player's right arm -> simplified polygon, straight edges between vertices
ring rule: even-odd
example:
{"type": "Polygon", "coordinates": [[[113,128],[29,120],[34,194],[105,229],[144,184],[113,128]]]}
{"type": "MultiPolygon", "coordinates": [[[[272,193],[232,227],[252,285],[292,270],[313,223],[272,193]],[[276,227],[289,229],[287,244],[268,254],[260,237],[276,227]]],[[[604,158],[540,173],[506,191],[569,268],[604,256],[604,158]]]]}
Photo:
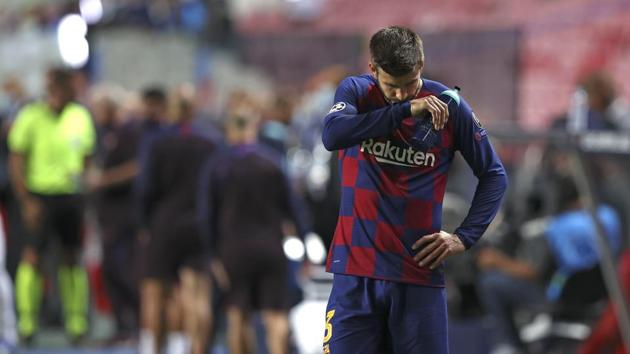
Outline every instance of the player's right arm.
{"type": "Polygon", "coordinates": [[[41,206],[38,200],[33,197],[27,187],[27,158],[31,152],[31,145],[33,140],[32,133],[33,120],[34,120],[33,110],[29,104],[18,113],[15,121],[10,130],[8,138],[8,145],[10,150],[9,163],[10,179],[16,196],[22,210],[22,216],[28,228],[34,228],[38,223],[41,211],[41,206]]]}
{"type": "Polygon", "coordinates": [[[397,129],[404,118],[411,116],[411,102],[405,102],[393,104],[365,113],[358,113],[358,102],[361,97],[366,94],[360,86],[356,77],[348,77],[339,84],[335,96],[335,104],[324,119],[322,138],[325,148],[330,151],[348,148],[360,144],[363,140],[385,136],[390,134],[397,129]]]}

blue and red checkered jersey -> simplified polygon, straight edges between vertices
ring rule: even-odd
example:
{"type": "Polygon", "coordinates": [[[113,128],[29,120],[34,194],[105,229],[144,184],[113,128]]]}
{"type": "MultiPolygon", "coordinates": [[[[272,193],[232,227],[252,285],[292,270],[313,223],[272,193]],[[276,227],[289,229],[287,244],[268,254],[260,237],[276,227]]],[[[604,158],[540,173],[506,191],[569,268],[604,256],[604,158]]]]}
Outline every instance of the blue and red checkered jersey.
{"type": "MultiPolygon", "coordinates": [[[[442,206],[448,171],[456,151],[460,152],[479,180],[469,213],[457,230],[447,230],[456,233],[466,248],[470,248],[481,236],[496,214],[507,185],[506,173],[482,126],[465,100],[460,99],[458,104],[449,104],[449,119],[444,129],[436,131],[431,128],[430,118],[411,118],[411,102],[387,103],[373,75],[351,76],[341,82],[335,94],[335,104],[325,118],[322,139],[327,150],[338,150],[342,188],[339,217],[327,261],[327,268],[329,272],[431,286],[444,286],[443,265],[433,269],[421,267],[413,260],[415,253],[411,247],[420,237],[441,231],[442,206]],[[416,144],[418,137],[422,138],[422,144],[416,144]]],[[[448,88],[440,83],[423,78],[423,85],[416,98],[432,95],[438,96],[448,88]]]]}

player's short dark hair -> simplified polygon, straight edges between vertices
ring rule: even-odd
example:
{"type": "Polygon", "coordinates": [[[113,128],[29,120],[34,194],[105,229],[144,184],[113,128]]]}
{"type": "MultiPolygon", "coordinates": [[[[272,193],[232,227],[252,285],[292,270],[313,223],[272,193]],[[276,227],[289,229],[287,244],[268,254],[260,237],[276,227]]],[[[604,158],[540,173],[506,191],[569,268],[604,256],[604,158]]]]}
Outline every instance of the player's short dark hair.
{"type": "Polygon", "coordinates": [[[149,102],[159,104],[166,104],[167,100],[167,96],[166,92],[162,87],[158,86],[151,86],[146,88],[142,92],[142,99],[149,102]]]}
{"type": "Polygon", "coordinates": [[[423,65],[424,61],[423,43],[419,35],[410,29],[405,27],[397,26],[391,26],[382,29],[375,33],[371,38],[369,43],[371,56],[373,64],[380,68],[390,75],[395,76],[401,76],[409,73],[416,69],[419,65],[423,65]]]}
{"type": "Polygon", "coordinates": [[[66,96],[66,99],[70,100],[74,98],[75,94],[73,83],[73,74],[71,70],[61,67],[53,67],[47,70],[48,82],[53,88],[60,90],[66,96]]]}
{"type": "Polygon", "coordinates": [[[586,94],[599,96],[602,100],[605,107],[608,107],[615,99],[617,94],[613,78],[607,73],[603,71],[596,71],[586,76],[582,81],[581,85],[587,93],[586,94]]]}

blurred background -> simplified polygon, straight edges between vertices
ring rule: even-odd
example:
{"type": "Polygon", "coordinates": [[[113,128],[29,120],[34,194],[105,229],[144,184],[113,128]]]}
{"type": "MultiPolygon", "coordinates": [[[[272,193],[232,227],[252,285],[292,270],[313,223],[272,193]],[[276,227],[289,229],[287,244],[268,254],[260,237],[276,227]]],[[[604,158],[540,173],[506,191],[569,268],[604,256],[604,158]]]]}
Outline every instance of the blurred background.
{"type": "MultiPolygon", "coordinates": [[[[0,0],[0,117],[2,125],[0,167],[7,273],[13,282],[23,246],[20,211],[9,180],[7,137],[20,108],[46,95],[46,72],[53,66],[71,69],[75,100],[89,109],[98,135],[92,176],[98,176],[118,162],[111,158],[111,128],[149,119],[151,108],[147,93],[156,89],[167,96],[158,123],[167,126],[188,119],[201,134],[221,134],[226,117],[245,104],[260,114],[259,140],[282,155],[283,164],[315,237],[310,245],[287,237],[284,247],[293,276],[285,291],[292,293],[293,305],[289,316],[291,348],[294,353],[321,353],[325,305],[332,278],[320,266],[336,225],[339,187],[335,157],[321,145],[320,123],[332,104],[336,84],[346,76],[368,72],[367,42],[374,31],[394,23],[415,29],[424,40],[426,59],[424,76],[460,88],[493,140],[510,175],[510,188],[501,211],[478,247],[448,264],[451,353],[623,353],[621,333],[608,297],[615,285],[627,299],[630,273],[622,259],[630,241],[630,143],[626,135],[630,129],[630,87],[624,78],[630,77],[630,2],[623,0],[450,0],[434,1],[402,0],[395,2],[368,0],[0,0]],[[601,234],[611,264],[604,266],[592,231],[581,253],[595,255],[564,272],[563,246],[551,234],[565,232],[551,228],[568,210],[579,211],[577,224],[593,222],[586,211],[587,206],[610,207],[613,215],[601,234]],[[581,155],[585,164],[576,166],[566,133],[598,133],[591,143],[601,149],[581,155]],[[565,279],[554,289],[559,271],[565,279]],[[590,186],[591,199],[586,199],[584,186],[590,186]],[[539,289],[531,297],[524,289],[539,289]],[[574,191],[563,187],[577,183],[574,191]]],[[[104,268],[107,254],[106,222],[119,222],[99,216],[99,178],[93,177],[81,192],[87,197],[82,260],[88,271],[90,290],[90,331],[79,344],[66,340],[55,281],[45,281],[45,298],[40,316],[41,331],[27,347],[9,339],[6,352],[37,353],[136,353],[139,328],[130,325],[134,333],[119,339],[120,321],[104,268]]],[[[452,231],[465,216],[477,181],[461,159],[452,167],[444,208],[444,230],[452,231]]],[[[221,303],[214,305],[217,321],[212,353],[227,353],[221,303]]],[[[115,261],[114,272],[134,272],[142,252],[131,252],[115,261]]],[[[142,154],[140,139],[129,139],[129,150],[119,160],[133,160],[142,154]]],[[[259,353],[265,353],[263,323],[255,317],[259,353]]],[[[134,230],[127,235],[135,245],[137,236],[134,230]]]]}

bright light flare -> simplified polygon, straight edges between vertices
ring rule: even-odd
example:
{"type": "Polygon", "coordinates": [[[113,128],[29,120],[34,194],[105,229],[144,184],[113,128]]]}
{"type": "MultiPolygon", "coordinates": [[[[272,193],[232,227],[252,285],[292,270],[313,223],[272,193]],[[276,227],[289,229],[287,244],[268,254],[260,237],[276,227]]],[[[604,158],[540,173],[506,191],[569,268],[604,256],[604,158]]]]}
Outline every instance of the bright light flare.
{"type": "Polygon", "coordinates": [[[322,264],[326,257],[326,250],[323,242],[320,236],[314,233],[310,233],[305,236],[306,253],[309,260],[313,264],[322,264]]]}
{"type": "Polygon", "coordinates": [[[286,256],[289,260],[298,262],[303,260],[305,254],[305,250],[304,243],[298,238],[294,236],[287,236],[284,241],[283,245],[283,249],[286,256]]]}
{"type": "Polygon", "coordinates": [[[57,30],[58,47],[62,60],[68,65],[75,68],[85,65],[89,58],[89,45],[87,40],[85,37],[87,33],[87,23],[82,17],[76,14],[71,14],[63,17],[60,21],[57,30]]]}
{"type": "Polygon", "coordinates": [[[81,0],[79,3],[79,7],[81,16],[87,24],[94,24],[98,22],[102,19],[103,15],[103,6],[101,0],[81,0]]]}

